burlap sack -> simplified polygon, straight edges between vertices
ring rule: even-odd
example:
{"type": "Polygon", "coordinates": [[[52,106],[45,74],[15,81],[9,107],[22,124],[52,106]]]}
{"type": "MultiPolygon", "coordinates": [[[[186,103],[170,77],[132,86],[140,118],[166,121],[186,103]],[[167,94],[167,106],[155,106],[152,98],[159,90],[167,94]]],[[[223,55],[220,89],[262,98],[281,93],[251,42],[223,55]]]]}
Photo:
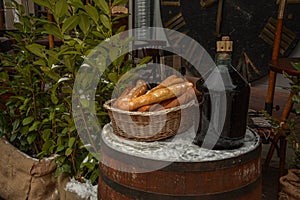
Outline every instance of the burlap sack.
{"type": "Polygon", "coordinates": [[[0,138],[0,196],[6,200],[59,200],[59,194],[57,188],[57,182],[54,177],[54,172],[56,168],[56,165],[53,159],[46,159],[39,161],[28,156],[17,149],[5,140],[2,138],[0,138]]]}
{"type": "Polygon", "coordinates": [[[300,170],[296,169],[290,169],[287,175],[280,178],[280,184],[282,189],[281,190],[279,194],[279,200],[299,200],[300,198],[300,180],[299,176],[300,174],[300,170]]]}

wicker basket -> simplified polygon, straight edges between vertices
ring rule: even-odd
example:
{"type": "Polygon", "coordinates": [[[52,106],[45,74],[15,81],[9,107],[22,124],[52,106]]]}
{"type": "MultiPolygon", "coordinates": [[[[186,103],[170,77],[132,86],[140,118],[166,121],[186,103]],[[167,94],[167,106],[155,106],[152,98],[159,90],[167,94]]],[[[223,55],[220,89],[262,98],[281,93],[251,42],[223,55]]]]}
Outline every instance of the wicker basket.
{"type": "Polygon", "coordinates": [[[104,105],[104,108],[108,110],[108,113],[112,123],[113,132],[117,135],[129,139],[139,141],[154,141],[164,139],[186,131],[194,125],[193,115],[195,114],[195,107],[196,105],[194,100],[186,104],[176,107],[159,111],[153,112],[148,112],[126,111],[114,108],[110,105],[115,101],[115,99],[107,101],[104,105]]]}

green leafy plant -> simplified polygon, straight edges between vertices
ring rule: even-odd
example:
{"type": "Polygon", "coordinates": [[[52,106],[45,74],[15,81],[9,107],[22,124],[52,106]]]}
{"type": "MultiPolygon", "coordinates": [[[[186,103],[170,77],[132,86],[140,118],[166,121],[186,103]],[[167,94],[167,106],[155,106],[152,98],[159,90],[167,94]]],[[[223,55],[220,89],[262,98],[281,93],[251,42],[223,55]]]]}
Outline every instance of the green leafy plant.
{"type": "MultiPolygon", "coordinates": [[[[39,18],[33,15],[26,14],[23,7],[13,0],[10,5],[18,10],[19,22],[15,24],[17,31],[9,33],[8,37],[15,40],[14,54],[2,54],[2,66],[11,66],[16,72],[13,77],[9,77],[4,71],[1,76],[8,86],[9,90],[0,87],[0,95],[8,92],[13,93],[6,102],[0,117],[0,137],[4,136],[19,149],[33,156],[40,158],[55,155],[57,166],[56,174],[67,173],[79,179],[84,176],[94,182],[98,179],[98,160],[86,149],[77,132],[72,114],[72,91],[77,72],[84,60],[99,43],[122,31],[127,27],[122,26],[115,29],[114,24],[118,23],[118,20],[127,15],[112,16],[111,10],[115,5],[125,4],[124,0],[112,0],[108,2],[103,0],[95,0],[90,4],[84,5],[81,0],[33,0],[37,5],[44,6],[53,17],[53,22],[47,20],[46,16],[39,18]],[[49,35],[53,35],[58,44],[51,49],[45,41],[49,35]]],[[[119,78],[131,68],[131,61],[124,55],[113,61],[103,75],[104,81],[100,81],[97,93],[101,95],[101,100],[97,101],[97,116],[101,125],[109,122],[108,116],[102,106],[105,100],[110,99],[113,90],[119,78]]],[[[117,49],[106,49],[105,55],[113,54],[117,49]]]]}
{"type": "MultiPolygon", "coordinates": [[[[291,82],[291,90],[293,90],[294,94],[294,95],[292,99],[294,103],[295,111],[296,116],[293,117],[287,121],[288,132],[288,136],[287,138],[289,143],[295,154],[295,156],[294,163],[296,167],[300,169],[300,133],[299,128],[300,130],[299,124],[297,124],[297,120],[299,123],[299,119],[296,119],[299,117],[300,113],[300,106],[299,108],[300,102],[300,79],[296,77],[285,75],[291,82]]],[[[292,64],[296,70],[300,71],[300,63],[292,63],[292,64]]]]}
{"type": "MultiPolygon", "coordinates": [[[[295,154],[294,163],[295,167],[300,169],[300,133],[299,128],[300,130],[299,124],[297,124],[297,120],[299,122],[300,109],[299,104],[300,106],[300,79],[294,76],[291,76],[284,72],[283,73],[284,77],[290,80],[290,85],[291,85],[290,89],[293,94],[294,94],[292,98],[294,105],[294,109],[295,113],[296,114],[284,121],[277,119],[276,119],[271,116],[265,111],[263,111],[263,112],[266,117],[275,128],[274,131],[275,134],[281,134],[287,136],[287,140],[291,149],[293,150],[295,154]]],[[[291,63],[294,68],[300,72],[300,63],[291,63]]]]}

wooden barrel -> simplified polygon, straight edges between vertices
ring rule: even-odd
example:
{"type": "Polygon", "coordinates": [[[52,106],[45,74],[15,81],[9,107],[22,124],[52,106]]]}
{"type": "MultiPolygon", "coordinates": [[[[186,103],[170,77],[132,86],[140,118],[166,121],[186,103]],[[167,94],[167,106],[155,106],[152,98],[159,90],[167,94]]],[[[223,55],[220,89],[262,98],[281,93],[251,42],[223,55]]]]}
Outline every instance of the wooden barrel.
{"type": "Polygon", "coordinates": [[[98,190],[99,199],[104,200],[177,200],[175,199],[189,200],[260,200],[262,195],[261,170],[261,163],[260,159],[261,149],[260,143],[253,149],[247,153],[230,158],[213,161],[195,162],[173,162],[165,165],[164,161],[145,158],[127,154],[109,146],[103,142],[101,145],[101,153],[100,172],[98,190]],[[143,173],[137,172],[160,165],[165,166],[160,169],[143,173]]]}

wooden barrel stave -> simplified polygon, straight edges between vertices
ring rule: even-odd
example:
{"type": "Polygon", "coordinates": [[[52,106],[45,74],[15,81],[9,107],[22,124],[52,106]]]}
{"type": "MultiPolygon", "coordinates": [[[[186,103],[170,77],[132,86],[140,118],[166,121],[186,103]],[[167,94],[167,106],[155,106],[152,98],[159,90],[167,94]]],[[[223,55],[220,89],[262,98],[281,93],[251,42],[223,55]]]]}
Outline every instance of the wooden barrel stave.
{"type": "Polygon", "coordinates": [[[250,199],[261,199],[261,165],[260,158],[261,146],[246,154],[229,159],[207,162],[175,162],[161,169],[155,171],[144,173],[135,173],[134,170],[139,171],[146,168],[152,164],[156,166],[159,164],[165,164],[164,162],[137,157],[119,152],[109,147],[102,143],[102,161],[100,167],[99,194],[102,199],[115,199],[119,200],[128,199],[193,199],[235,199],[239,200],[250,199]]]}
{"type": "Polygon", "coordinates": [[[251,199],[256,200],[261,200],[261,193],[262,189],[261,184],[261,178],[259,178],[254,182],[249,185],[240,188],[232,191],[225,191],[221,193],[211,194],[205,194],[193,195],[189,194],[183,195],[161,194],[138,190],[131,188],[125,187],[125,186],[112,181],[104,177],[100,177],[99,182],[99,191],[98,195],[100,200],[160,200],[222,200],[247,200],[251,199]]]}

